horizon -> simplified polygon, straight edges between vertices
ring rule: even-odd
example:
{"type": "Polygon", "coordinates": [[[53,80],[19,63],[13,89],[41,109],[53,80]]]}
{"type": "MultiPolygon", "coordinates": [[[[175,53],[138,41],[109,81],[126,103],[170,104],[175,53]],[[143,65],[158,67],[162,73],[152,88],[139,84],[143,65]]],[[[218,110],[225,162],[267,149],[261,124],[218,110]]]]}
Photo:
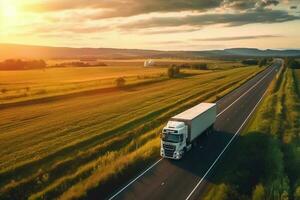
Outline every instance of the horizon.
{"type": "Polygon", "coordinates": [[[149,2],[134,0],[90,1],[72,0],[47,0],[41,3],[37,0],[31,0],[24,2],[17,0],[0,0],[0,43],[9,43],[39,46],[82,48],[105,48],[162,50],[167,51],[189,51],[218,50],[234,48],[281,49],[300,49],[300,13],[299,0],[220,0],[212,1],[206,0],[199,2],[195,0],[188,2],[181,0],[163,1],[157,0],[149,2]],[[129,9],[122,9],[125,5],[129,9]]]}
{"type": "Polygon", "coordinates": [[[192,50],[164,50],[154,49],[150,49],[134,48],[136,49],[128,48],[120,48],[102,47],[80,47],[62,46],[54,46],[48,45],[50,46],[42,45],[27,44],[13,43],[0,43],[0,45],[22,46],[28,47],[32,47],[51,48],[61,48],[80,49],[113,49],[128,50],[132,50],[151,51],[176,51],[181,52],[187,51],[185,52],[197,51],[201,52],[202,51],[216,51],[218,50],[223,51],[233,49],[250,49],[262,51],[269,51],[267,50],[276,51],[300,51],[300,47],[298,48],[277,48],[268,49],[270,48],[263,49],[265,48],[247,47],[236,47],[232,48],[216,49],[210,49],[192,50]]]}

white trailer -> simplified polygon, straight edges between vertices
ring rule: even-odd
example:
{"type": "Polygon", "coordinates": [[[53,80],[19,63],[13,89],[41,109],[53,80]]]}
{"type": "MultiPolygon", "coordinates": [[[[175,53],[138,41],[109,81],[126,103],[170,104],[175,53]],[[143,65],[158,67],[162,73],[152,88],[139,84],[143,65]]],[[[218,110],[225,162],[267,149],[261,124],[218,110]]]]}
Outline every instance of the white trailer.
{"type": "Polygon", "coordinates": [[[212,103],[200,103],[200,104],[177,115],[171,118],[167,124],[164,128],[162,132],[161,143],[161,156],[167,158],[177,159],[181,159],[184,154],[189,150],[197,143],[197,139],[204,133],[209,133],[213,131],[213,126],[216,119],[217,112],[216,108],[216,104],[212,103]]]}

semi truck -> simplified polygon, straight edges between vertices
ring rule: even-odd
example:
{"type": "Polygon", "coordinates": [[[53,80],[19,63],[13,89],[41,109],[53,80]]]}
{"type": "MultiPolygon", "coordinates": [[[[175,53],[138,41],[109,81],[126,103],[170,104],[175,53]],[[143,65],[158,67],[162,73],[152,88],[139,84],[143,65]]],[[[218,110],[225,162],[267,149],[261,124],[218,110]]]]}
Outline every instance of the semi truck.
{"type": "Polygon", "coordinates": [[[217,112],[217,107],[215,103],[201,103],[171,118],[163,129],[161,135],[161,149],[160,153],[163,158],[167,158],[179,160],[183,157],[185,153],[189,151],[193,146],[196,146],[199,141],[199,137],[203,134],[209,134],[213,132],[213,127],[216,120],[217,112]]]}

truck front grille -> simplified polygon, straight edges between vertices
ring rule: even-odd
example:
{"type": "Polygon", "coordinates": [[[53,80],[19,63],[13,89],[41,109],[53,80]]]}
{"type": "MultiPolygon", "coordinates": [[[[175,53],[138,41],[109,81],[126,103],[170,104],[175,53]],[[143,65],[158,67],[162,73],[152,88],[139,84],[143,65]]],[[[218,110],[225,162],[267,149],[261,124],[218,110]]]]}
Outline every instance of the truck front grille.
{"type": "Polygon", "coordinates": [[[169,157],[173,157],[175,150],[169,150],[165,149],[164,152],[165,156],[169,157]]]}
{"type": "Polygon", "coordinates": [[[165,156],[169,157],[173,157],[176,147],[177,146],[167,144],[163,144],[163,145],[165,156]]]}
{"type": "Polygon", "coordinates": [[[163,144],[163,147],[166,151],[166,149],[169,150],[174,150],[175,152],[176,146],[168,144],[163,144]]]}

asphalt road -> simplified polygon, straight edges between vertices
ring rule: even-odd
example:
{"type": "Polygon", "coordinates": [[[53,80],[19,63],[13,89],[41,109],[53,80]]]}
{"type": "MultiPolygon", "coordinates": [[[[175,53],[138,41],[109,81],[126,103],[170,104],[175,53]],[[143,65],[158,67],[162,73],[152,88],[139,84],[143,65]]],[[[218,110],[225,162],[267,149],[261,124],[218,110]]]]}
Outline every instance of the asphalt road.
{"type": "Polygon", "coordinates": [[[274,79],[283,62],[277,59],[274,64],[250,80],[240,87],[217,102],[218,110],[217,120],[215,124],[215,132],[207,137],[202,138],[201,144],[197,147],[193,149],[181,160],[177,161],[166,159],[161,159],[129,183],[119,188],[115,193],[110,195],[110,199],[126,199],[131,200],[136,199],[140,200],[145,199],[170,199],[175,200],[200,199],[204,189],[213,174],[214,167],[222,157],[245,125],[263,97],[271,81],[274,79]]]}

